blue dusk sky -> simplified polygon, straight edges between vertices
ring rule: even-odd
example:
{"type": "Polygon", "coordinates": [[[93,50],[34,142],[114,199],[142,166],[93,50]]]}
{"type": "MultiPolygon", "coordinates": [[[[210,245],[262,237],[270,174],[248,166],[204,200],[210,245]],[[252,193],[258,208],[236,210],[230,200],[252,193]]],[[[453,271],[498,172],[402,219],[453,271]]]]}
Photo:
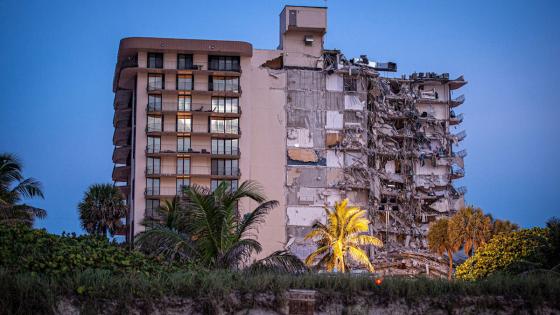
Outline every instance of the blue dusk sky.
{"type": "Polygon", "coordinates": [[[399,74],[415,72],[449,72],[452,78],[463,74],[470,83],[459,92],[466,94],[467,101],[455,111],[466,115],[460,130],[466,129],[468,134],[461,147],[467,149],[466,176],[460,184],[468,187],[467,202],[479,206],[496,217],[509,219],[525,227],[541,225],[552,215],[560,216],[560,100],[558,80],[560,73],[560,1],[554,1],[315,1],[162,1],[127,0],[65,1],[0,0],[0,151],[16,153],[24,162],[24,174],[42,180],[46,199],[29,201],[48,210],[48,218],[36,224],[53,232],[81,232],[76,206],[91,183],[111,182],[112,162],[113,106],[112,79],[120,39],[133,36],[239,40],[250,42],[256,48],[274,49],[278,43],[278,15],[285,4],[328,6],[328,31],[324,47],[341,49],[349,57],[366,54],[373,60],[398,62],[399,74]]]}

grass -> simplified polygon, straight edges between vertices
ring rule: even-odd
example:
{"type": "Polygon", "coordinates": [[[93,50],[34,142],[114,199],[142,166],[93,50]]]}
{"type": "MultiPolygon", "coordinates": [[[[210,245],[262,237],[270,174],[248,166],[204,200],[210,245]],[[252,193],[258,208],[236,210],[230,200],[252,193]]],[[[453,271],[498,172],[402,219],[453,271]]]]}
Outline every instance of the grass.
{"type": "MultiPolygon", "coordinates": [[[[31,273],[22,273],[16,274],[0,269],[0,314],[50,314],[54,312],[58,301],[63,298],[74,298],[79,301],[85,313],[97,313],[102,311],[103,302],[112,301],[124,310],[140,300],[148,304],[155,303],[169,297],[189,297],[207,304],[220,304],[234,293],[243,296],[266,292],[275,295],[279,302],[287,289],[311,289],[319,291],[319,301],[337,301],[350,304],[358,299],[367,303],[386,303],[402,299],[410,303],[429,297],[436,298],[441,297],[450,302],[465,297],[490,296],[498,296],[515,299],[522,299],[527,303],[538,305],[545,302],[554,307],[560,307],[560,280],[557,276],[543,275],[519,276],[496,276],[476,282],[452,281],[421,278],[416,279],[393,277],[384,279],[383,284],[379,286],[375,285],[373,277],[364,275],[346,275],[308,274],[296,275],[267,273],[253,274],[239,272],[198,270],[148,275],[140,273],[121,274],[105,270],[88,270],[64,276],[50,276],[31,273]]],[[[250,298],[241,302],[249,307],[256,302],[250,298]]]]}

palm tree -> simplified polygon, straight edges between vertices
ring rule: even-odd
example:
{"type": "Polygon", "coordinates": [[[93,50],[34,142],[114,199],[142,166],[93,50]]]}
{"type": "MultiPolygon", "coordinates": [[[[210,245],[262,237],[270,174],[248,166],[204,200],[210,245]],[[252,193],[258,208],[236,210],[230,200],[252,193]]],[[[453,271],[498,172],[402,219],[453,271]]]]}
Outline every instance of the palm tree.
{"type": "MultiPolygon", "coordinates": [[[[141,250],[166,257],[171,261],[188,262],[198,263],[210,268],[237,269],[247,265],[252,255],[262,252],[262,246],[255,238],[258,224],[262,224],[269,211],[278,205],[277,201],[267,201],[262,192],[261,186],[252,181],[245,181],[235,190],[230,189],[226,183],[221,183],[213,192],[204,186],[193,185],[186,188],[180,200],[166,205],[157,211],[162,217],[145,221],[147,230],[139,235],[136,240],[136,246],[141,250]],[[245,197],[258,203],[258,207],[242,216],[238,212],[238,202],[245,197]],[[169,211],[170,206],[173,210],[169,211]]],[[[254,264],[255,268],[275,268],[292,271],[304,268],[303,264],[292,255],[284,251],[278,251],[254,264]]]]}
{"type": "Polygon", "coordinates": [[[470,257],[475,252],[477,248],[489,241],[492,235],[492,223],[490,218],[484,215],[484,214],[480,208],[474,208],[473,206],[469,206],[461,209],[449,220],[449,231],[451,240],[453,244],[462,244],[465,254],[470,257]]]}
{"type": "Polygon", "coordinates": [[[82,227],[86,231],[91,234],[106,236],[108,232],[112,237],[117,230],[123,226],[121,219],[125,217],[127,212],[127,207],[123,198],[121,191],[116,187],[111,184],[95,184],[90,186],[84,195],[83,199],[78,205],[79,215],[82,227]]]}
{"type": "Polygon", "coordinates": [[[32,226],[34,222],[35,218],[45,218],[47,214],[45,210],[21,203],[22,199],[37,197],[44,198],[40,182],[32,178],[24,178],[22,174],[22,163],[17,157],[11,154],[0,154],[0,223],[12,225],[22,223],[28,226],[32,226]]]}
{"type": "Polygon", "coordinates": [[[443,218],[438,220],[431,224],[427,237],[428,241],[428,246],[431,251],[441,255],[447,254],[448,256],[449,262],[448,279],[451,280],[453,267],[453,254],[461,245],[457,243],[453,243],[450,237],[449,228],[449,219],[443,218]]]}
{"type": "Polygon", "coordinates": [[[504,233],[510,233],[518,230],[519,226],[518,225],[507,220],[494,219],[492,215],[490,214],[485,215],[490,219],[492,225],[492,229],[491,233],[492,237],[499,234],[504,233]]]}
{"type": "Polygon", "coordinates": [[[194,247],[194,243],[192,239],[186,232],[188,219],[183,207],[180,207],[178,196],[171,201],[165,200],[163,205],[157,208],[155,216],[148,216],[142,223],[147,229],[138,235],[135,241],[136,247],[145,252],[160,256],[167,257],[169,262],[176,261],[186,261],[197,257],[197,253],[194,247]]]}
{"type": "Polygon", "coordinates": [[[317,249],[306,258],[305,263],[309,266],[326,267],[327,271],[332,272],[333,270],[345,272],[349,265],[348,255],[357,262],[365,266],[370,272],[374,272],[374,268],[370,261],[368,256],[360,246],[367,245],[372,245],[378,247],[383,247],[382,241],[373,236],[362,234],[368,231],[370,222],[366,217],[366,211],[356,207],[348,207],[348,198],[340,202],[336,203],[333,211],[326,207],[327,225],[317,222],[313,225],[313,230],[304,238],[307,240],[312,239],[317,245],[317,249]]]}

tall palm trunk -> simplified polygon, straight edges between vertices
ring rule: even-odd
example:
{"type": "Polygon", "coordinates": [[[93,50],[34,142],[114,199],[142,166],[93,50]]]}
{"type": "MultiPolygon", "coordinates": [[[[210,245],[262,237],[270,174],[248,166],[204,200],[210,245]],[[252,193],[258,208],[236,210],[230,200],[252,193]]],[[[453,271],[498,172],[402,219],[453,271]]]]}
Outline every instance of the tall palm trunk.
{"type": "Polygon", "coordinates": [[[453,263],[453,252],[449,250],[448,249],[449,265],[448,276],[448,280],[450,280],[452,279],[453,263]]]}

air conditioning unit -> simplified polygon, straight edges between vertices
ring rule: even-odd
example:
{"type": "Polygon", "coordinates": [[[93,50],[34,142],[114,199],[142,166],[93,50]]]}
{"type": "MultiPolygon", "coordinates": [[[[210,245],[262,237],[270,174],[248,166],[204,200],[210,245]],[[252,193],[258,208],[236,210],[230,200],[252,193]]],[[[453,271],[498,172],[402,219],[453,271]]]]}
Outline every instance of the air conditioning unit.
{"type": "Polygon", "coordinates": [[[306,46],[312,46],[314,41],[314,39],[313,35],[305,35],[304,38],[304,42],[306,46]]]}

